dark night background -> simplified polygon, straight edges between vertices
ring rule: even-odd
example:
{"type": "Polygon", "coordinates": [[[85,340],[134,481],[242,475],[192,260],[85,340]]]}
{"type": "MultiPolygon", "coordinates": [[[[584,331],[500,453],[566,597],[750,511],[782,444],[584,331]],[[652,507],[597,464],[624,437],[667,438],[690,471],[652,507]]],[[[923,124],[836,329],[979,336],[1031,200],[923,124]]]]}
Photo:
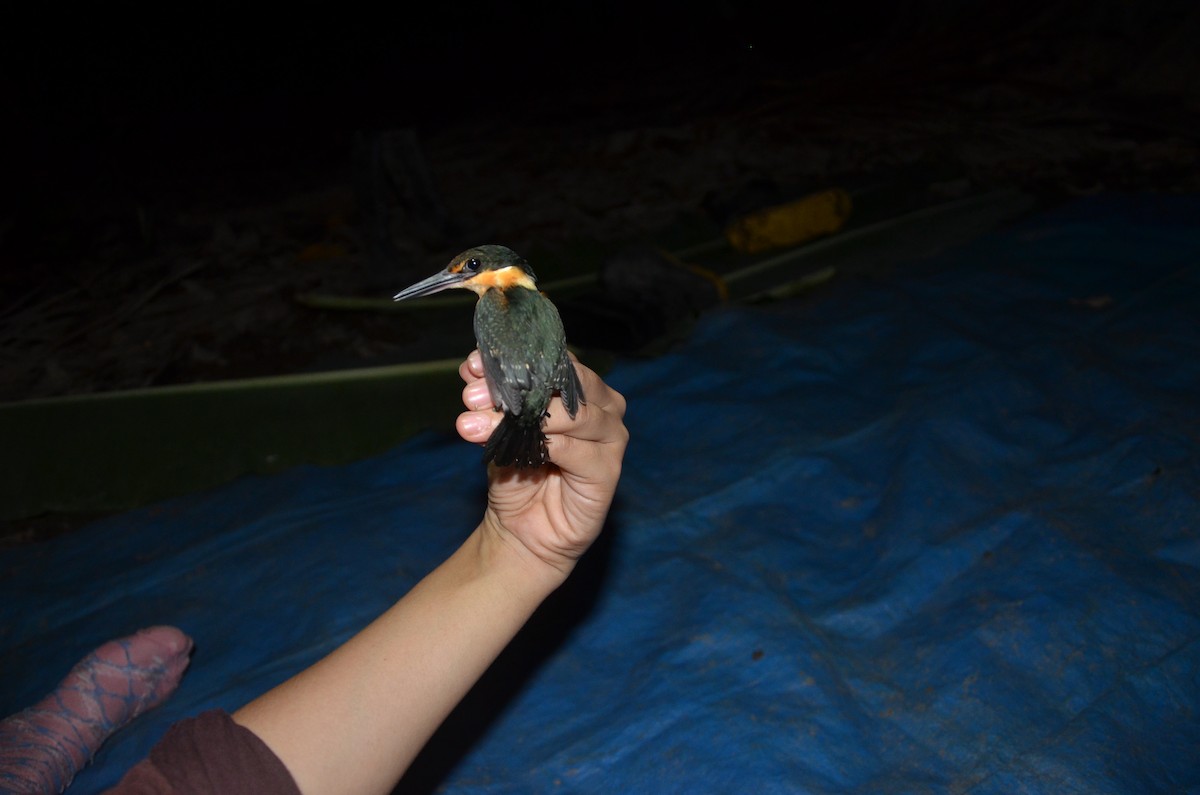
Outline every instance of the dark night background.
{"type": "Polygon", "coordinates": [[[665,4],[574,2],[550,6],[482,4],[370,12],[332,7],[265,19],[208,6],[127,16],[73,11],[8,22],[4,52],[5,176],[0,222],[0,346],[5,400],[393,361],[413,355],[415,332],[393,314],[329,312],[303,306],[295,296],[313,292],[380,297],[439,267],[454,251],[489,240],[540,255],[535,264],[552,276],[568,273],[579,247],[663,241],[668,229],[711,223],[747,194],[783,198],[826,187],[893,180],[947,196],[1011,184],[1050,200],[1107,190],[1191,191],[1197,188],[1200,13],[1191,2],[968,2],[909,0],[879,12],[874,3],[800,4],[731,3],[665,4]],[[429,190],[370,207],[371,165],[361,142],[397,129],[414,132],[429,190]],[[372,239],[371,222],[383,217],[389,240],[372,239]]]}

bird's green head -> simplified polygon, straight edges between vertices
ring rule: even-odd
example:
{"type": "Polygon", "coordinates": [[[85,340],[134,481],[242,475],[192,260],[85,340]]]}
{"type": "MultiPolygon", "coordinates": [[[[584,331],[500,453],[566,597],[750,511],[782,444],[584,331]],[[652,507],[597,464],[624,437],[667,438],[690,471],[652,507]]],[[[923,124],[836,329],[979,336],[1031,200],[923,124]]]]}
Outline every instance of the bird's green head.
{"type": "Polygon", "coordinates": [[[497,245],[482,245],[467,250],[454,257],[448,266],[436,274],[403,290],[394,296],[394,300],[399,301],[431,294],[452,288],[470,289],[480,295],[490,289],[522,288],[536,290],[536,277],[531,267],[520,255],[505,246],[497,245]]]}

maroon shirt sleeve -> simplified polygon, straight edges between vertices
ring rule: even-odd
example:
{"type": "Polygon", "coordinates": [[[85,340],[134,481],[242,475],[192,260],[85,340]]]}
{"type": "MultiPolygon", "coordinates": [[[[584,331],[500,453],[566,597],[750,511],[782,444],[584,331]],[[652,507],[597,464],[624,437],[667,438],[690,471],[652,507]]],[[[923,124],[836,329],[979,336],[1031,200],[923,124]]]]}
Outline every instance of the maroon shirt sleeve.
{"type": "Polygon", "coordinates": [[[174,724],[151,750],[148,757],[130,770],[116,787],[108,791],[112,795],[144,795],[165,793],[195,795],[218,793],[225,795],[300,795],[298,788],[285,766],[257,735],[237,723],[224,711],[212,710],[174,724]]]}

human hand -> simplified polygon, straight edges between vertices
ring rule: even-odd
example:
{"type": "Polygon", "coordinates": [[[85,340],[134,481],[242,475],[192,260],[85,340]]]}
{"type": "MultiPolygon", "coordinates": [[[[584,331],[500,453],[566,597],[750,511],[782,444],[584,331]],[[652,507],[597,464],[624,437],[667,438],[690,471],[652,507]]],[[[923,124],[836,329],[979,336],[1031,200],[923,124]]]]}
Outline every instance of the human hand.
{"type": "MultiPolygon", "coordinates": [[[[594,372],[572,358],[588,402],[581,405],[574,420],[569,418],[559,398],[553,398],[545,425],[551,463],[536,469],[518,469],[489,466],[488,508],[481,528],[513,548],[537,568],[546,568],[563,579],[599,534],[615,492],[629,435],[622,421],[627,404],[623,396],[606,385],[594,372]]],[[[464,440],[484,444],[504,415],[494,410],[484,377],[479,351],[473,351],[458,369],[465,382],[462,399],[468,411],[460,415],[455,426],[464,440]]]]}

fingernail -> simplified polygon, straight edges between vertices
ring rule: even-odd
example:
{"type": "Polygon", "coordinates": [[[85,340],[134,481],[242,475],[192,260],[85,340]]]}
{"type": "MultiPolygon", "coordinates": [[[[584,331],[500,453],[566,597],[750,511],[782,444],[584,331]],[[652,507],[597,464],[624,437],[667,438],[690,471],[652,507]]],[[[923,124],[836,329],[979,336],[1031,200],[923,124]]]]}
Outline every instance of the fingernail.
{"type": "Polygon", "coordinates": [[[477,408],[485,408],[490,400],[490,397],[486,382],[478,382],[467,387],[466,392],[466,398],[470,405],[477,408]]]}
{"type": "Polygon", "coordinates": [[[489,424],[488,418],[476,414],[468,414],[463,416],[462,421],[462,425],[463,429],[466,433],[474,435],[485,431],[489,424]]]}

